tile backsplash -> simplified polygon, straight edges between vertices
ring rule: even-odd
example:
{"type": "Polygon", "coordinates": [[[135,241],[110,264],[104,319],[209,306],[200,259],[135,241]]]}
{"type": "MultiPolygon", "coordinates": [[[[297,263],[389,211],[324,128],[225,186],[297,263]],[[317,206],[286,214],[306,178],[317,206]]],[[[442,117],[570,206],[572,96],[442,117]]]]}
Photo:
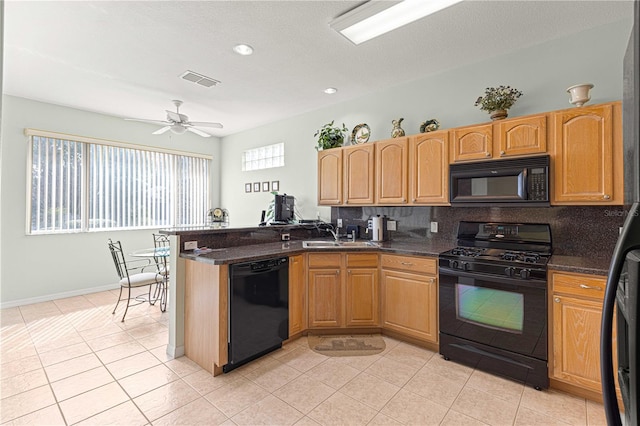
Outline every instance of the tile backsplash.
{"type": "Polygon", "coordinates": [[[384,215],[397,222],[397,230],[390,233],[392,239],[411,238],[424,238],[448,241],[454,246],[458,222],[462,220],[477,221],[493,221],[519,223],[547,223],[551,225],[554,254],[574,256],[610,257],[617,239],[619,227],[623,225],[628,208],[624,206],[567,206],[535,208],[465,207],[413,207],[331,207],[331,217],[334,224],[338,218],[343,219],[343,233],[347,225],[357,225],[361,227],[360,235],[366,237],[365,231],[368,218],[375,215],[384,215]],[[432,221],[438,222],[438,233],[430,233],[430,225],[432,221]]]}

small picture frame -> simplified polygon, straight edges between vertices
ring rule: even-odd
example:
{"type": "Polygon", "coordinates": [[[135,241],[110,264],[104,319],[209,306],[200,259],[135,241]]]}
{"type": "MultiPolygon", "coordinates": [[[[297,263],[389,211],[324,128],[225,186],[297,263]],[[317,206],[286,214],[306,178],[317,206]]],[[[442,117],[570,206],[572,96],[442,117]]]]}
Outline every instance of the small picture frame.
{"type": "Polygon", "coordinates": [[[252,191],[252,184],[250,183],[245,183],[245,193],[251,193],[252,191]]]}
{"type": "Polygon", "coordinates": [[[271,184],[271,190],[274,191],[279,191],[279,181],[272,181],[271,184]]]}
{"type": "Polygon", "coordinates": [[[267,180],[266,182],[262,182],[262,191],[265,192],[269,192],[269,183],[267,180]]]}
{"type": "Polygon", "coordinates": [[[260,192],[260,182],[254,182],[253,185],[253,192],[260,192]]]}

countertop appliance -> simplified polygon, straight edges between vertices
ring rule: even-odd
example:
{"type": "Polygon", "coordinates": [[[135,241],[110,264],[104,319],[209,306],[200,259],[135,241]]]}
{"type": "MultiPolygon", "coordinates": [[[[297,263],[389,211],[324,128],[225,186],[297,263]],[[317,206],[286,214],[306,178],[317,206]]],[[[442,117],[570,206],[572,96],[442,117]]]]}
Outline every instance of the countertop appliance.
{"type": "Polygon", "coordinates": [[[617,426],[622,424],[615,388],[614,372],[617,376],[624,406],[624,425],[638,425],[640,421],[639,365],[638,352],[640,348],[640,333],[638,327],[638,299],[640,291],[640,116],[639,106],[640,98],[639,52],[640,46],[640,5],[635,0],[633,15],[634,23],[624,60],[623,71],[623,131],[625,166],[625,212],[627,217],[613,253],[606,286],[603,306],[600,349],[603,401],[608,425],[617,426]],[[612,327],[614,311],[616,315],[617,347],[617,371],[613,372],[612,335],[612,327]]]}
{"type": "Polygon", "coordinates": [[[228,345],[228,363],[223,367],[223,371],[227,372],[278,348],[282,347],[282,342],[288,338],[289,321],[288,316],[288,256],[252,262],[234,264],[230,265],[229,282],[229,322],[228,345]]]}
{"type": "Polygon", "coordinates": [[[450,168],[450,201],[452,206],[534,207],[549,206],[549,155],[542,156],[452,164],[450,168]]]}
{"type": "Polygon", "coordinates": [[[446,360],[453,360],[485,371],[515,379],[538,389],[547,388],[549,384],[547,361],[547,263],[552,251],[550,226],[546,224],[527,224],[461,221],[458,226],[458,247],[439,254],[439,287],[440,353],[446,360]]]}
{"type": "Polygon", "coordinates": [[[388,230],[388,218],[385,216],[376,215],[371,217],[368,221],[368,230],[371,234],[371,240],[377,242],[385,241],[389,239],[388,230]]]}

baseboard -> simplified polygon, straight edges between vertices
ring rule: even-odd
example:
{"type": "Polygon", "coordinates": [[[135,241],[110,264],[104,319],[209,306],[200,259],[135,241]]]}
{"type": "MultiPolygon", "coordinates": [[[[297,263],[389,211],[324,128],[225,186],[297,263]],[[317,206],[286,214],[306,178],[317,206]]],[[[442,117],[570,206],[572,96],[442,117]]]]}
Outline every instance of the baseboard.
{"type": "Polygon", "coordinates": [[[108,285],[81,289],[72,291],[57,293],[35,297],[0,303],[0,309],[4,309],[9,308],[43,302],[72,297],[116,289],[120,287],[118,283],[108,285]]]}

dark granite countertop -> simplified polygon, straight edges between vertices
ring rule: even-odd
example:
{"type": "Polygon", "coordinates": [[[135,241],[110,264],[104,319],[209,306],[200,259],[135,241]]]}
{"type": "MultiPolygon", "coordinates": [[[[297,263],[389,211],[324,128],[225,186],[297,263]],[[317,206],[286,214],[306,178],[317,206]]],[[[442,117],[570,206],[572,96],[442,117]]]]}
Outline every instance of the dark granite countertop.
{"type": "Polygon", "coordinates": [[[554,255],[549,259],[548,268],[553,270],[571,272],[605,276],[608,274],[611,258],[596,258],[559,255],[554,255]]]}
{"type": "Polygon", "coordinates": [[[208,253],[198,254],[183,251],[180,256],[184,258],[217,265],[261,260],[279,256],[289,256],[306,252],[329,252],[342,251],[359,252],[368,251],[398,253],[409,255],[436,257],[440,253],[453,247],[454,243],[438,242],[433,242],[429,240],[415,240],[388,241],[379,243],[379,247],[347,248],[312,248],[303,248],[302,241],[275,242],[216,249],[208,253]]]}
{"type": "MultiPolygon", "coordinates": [[[[377,243],[380,247],[344,248],[304,248],[301,240],[295,240],[284,242],[270,242],[215,249],[207,253],[198,254],[190,252],[181,252],[180,257],[216,265],[255,261],[281,256],[290,256],[307,252],[356,251],[360,252],[367,251],[434,257],[440,253],[450,249],[455,246],[455,242],[426,239],[418,239],[411,238],[377,243]]],[[[607,276],[610,259],[606,258],[596,258],[560,255],[554,255],[549,259],[548,268],[561,271],[607,276]]]]}

